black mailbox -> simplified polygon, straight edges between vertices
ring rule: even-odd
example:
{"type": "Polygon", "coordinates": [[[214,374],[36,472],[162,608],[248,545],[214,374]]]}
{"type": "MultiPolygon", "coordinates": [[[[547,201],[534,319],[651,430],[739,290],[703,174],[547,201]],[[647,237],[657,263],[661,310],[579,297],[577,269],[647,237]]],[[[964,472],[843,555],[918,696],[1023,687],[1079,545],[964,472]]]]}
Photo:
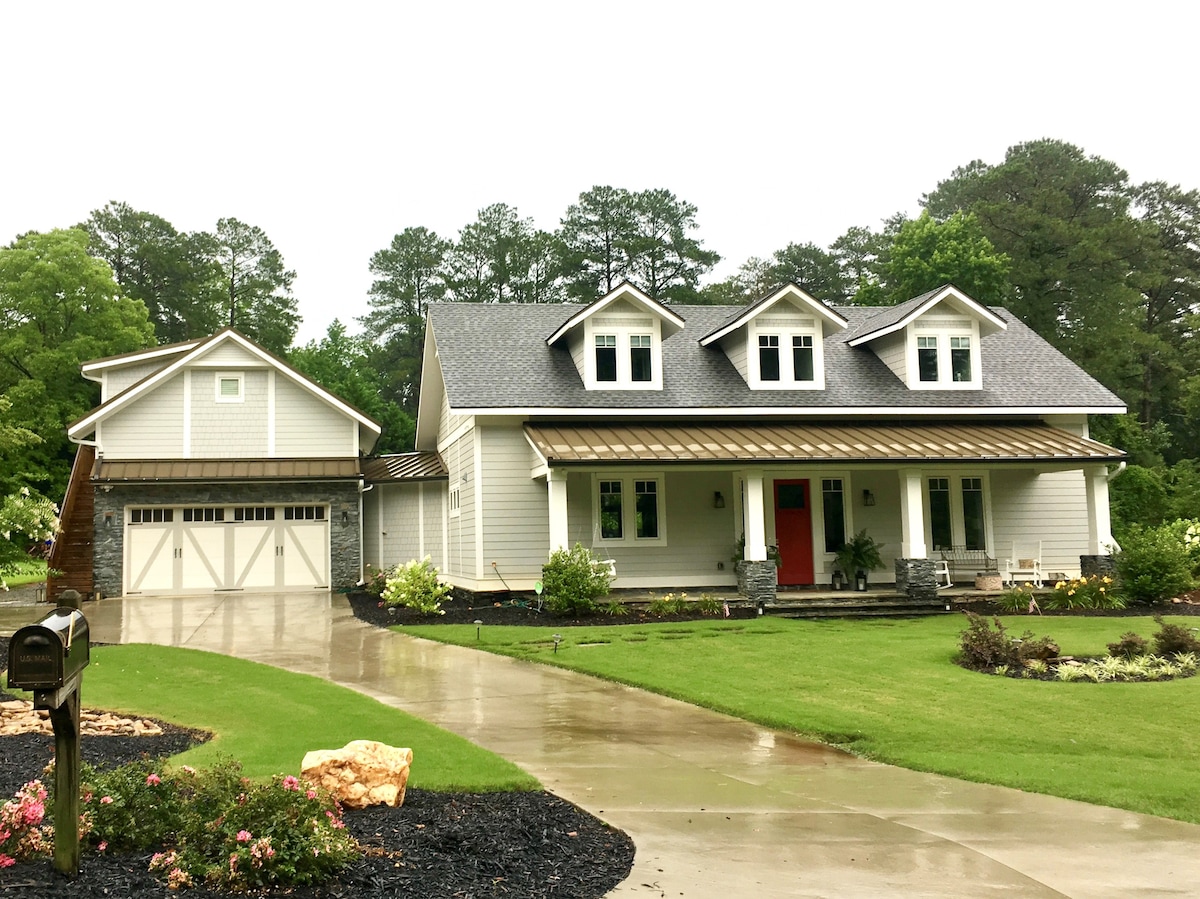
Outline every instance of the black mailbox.
{"type": "Polygon", "coordinates": [[[77,680],[83,668],[88,665],[90,657],[88,623],[83,614],[77,610],[65,607],[54,610],[37,623],[20,628],[11,636],[9,644],[8,687],[34,691],[52,691],[67,687],[77,680]]]}

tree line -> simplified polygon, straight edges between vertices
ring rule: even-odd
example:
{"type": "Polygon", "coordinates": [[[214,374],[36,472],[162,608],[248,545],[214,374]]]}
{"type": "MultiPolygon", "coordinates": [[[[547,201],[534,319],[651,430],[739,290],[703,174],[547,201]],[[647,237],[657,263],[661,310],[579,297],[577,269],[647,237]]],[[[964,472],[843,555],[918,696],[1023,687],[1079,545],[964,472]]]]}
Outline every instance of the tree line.
{"type": "Polygon", "coordinates": [[[1200,192],[1161,182],[1133,184],[1120,166],[1063,141],[1043,140],[1013,146],[999,162],[973,161],[955,170],[921,199],[920,216],[891,215],[877,227],[853,226],[827,247],[800,241],[746,261],[727,279],[701,284],[721,258],[700,239],[697,207],[667,190],[594,186],[568,205],[555,229],[547,232],[504,202],[486,206],[451,238],[418,224],[405,228],[367,260],[372,280],[358,334],[336,320],[322,339],[292,347],[300,318],[291,288],[295,276],[261,228],[223,217],[211,231],[183,232],[159,215],[112,201],[72,229],[23,235],[0,252],[0,397],[8,403],[2,421],[24,436],[6,443],[0,463],[0,497],[24,489],[61,497],[72,454],[62,427],[94,406],[96,388],[78,377],[79,361],[205,336],[229,323],[386,426],[380,452],[410,449],[419,390],[424,315],[428,302],[589,302],[628,278],[664,304],[746,303],[790,281],[824,302],[888,305],[951,282],[982,302],[1006,307],[1127,402],[1131,415],[1096,420],[1093,435],[1129,450],[1133,466],[1112,485],[1117,520],[1154,522],[1200,510],[1200,475],[1195,447],[1200,439],[1200,350],[1192,339],[1200,310],[1200,192]]]}

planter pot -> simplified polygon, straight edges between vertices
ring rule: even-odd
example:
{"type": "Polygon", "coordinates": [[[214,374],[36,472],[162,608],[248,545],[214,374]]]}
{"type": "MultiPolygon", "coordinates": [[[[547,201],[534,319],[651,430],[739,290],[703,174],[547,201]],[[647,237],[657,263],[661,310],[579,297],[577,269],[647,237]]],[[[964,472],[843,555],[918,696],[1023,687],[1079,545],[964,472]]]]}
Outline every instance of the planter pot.
{"type": "Polygon", "coordinates": [[[975,589],[990,592],[999,592],[1002,588],[1002,580],[1001,575],[997,572],[979,573],[975,579],[975,589]]]}

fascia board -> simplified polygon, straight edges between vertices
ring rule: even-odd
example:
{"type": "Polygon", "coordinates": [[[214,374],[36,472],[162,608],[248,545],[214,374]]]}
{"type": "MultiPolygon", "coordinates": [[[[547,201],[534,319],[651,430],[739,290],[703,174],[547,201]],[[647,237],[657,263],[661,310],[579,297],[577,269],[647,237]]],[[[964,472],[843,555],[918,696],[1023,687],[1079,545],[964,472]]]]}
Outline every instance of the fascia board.
{"type": "Polygon", "coordinates": [[[645,307],[646,311],[668,323],[678,331],[685,327],[685,321],[667,307],[652,299],[630,282],[625,281],[620,284],[607,294],[573,315],[546,340],[547,346],[552,346],[564,336],[588,318],[598,313],[619,299],[628,298],[645,307]]]}
{"type": "Polygon", "coordinates": [[[525,407],[470,407],[453,410],[459,416],[493,416],[583,418],[693,418],[714,417],[737,418],[800,417],[817,418],[838,416],[871,417],[921,416],[926,417],[1079,415],[1092,414],[1124,414],[1128,408],[1122,405],[1085,407],[1024,406],[1000,407],[951,407],[937,406],[915,407],[810,407],[706,407],[664,408],[642,407],[633,408],[525,407]]]}
{"type": "Polygon", "coordinates": [[[789,284],[761,302],[748,307],[745,312],[732,322],[703,337],[699,341],[700,346],[706,347],[744,326],[757,316],[763,314],[780,302],[793,298],[798,300],[815,314],[839,329],[843,330],[850,325],[842,316],[822,303],[794,284],[789,284]]]}

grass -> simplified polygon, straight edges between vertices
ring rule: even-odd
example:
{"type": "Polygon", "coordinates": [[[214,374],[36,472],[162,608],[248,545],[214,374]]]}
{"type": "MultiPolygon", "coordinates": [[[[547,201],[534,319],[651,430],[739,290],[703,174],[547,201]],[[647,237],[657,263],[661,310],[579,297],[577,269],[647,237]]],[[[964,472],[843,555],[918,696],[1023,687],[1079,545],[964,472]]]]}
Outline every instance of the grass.
{"type": "MultiPolygon", "coordinates": [[[[646,689],[753,721],[838,745],[864,757],[910,768],[1200,823],[1200,727],[1200,677],[1166,682],[1096,684],[1040,682],[988,676],[964,670],[952,662],[966,620],[960,616],[940,616],[914,620],[814,622],[764,618],[747,622],[701,621],[683,628],[649,625],[564,628],[557,655],[547,628],[487,627],[478,643],[473,626],[405,626],[409,634],[556,665],[646,689]]],[[[1014,635],[1027,628],[1056,638],[1065,654],[1105,655],[1107,644],[1131,629],[1148,638],[1158,629],[1150,618],[1005,618],[1014,635]]]]}
{"type": "Polygon", "coordinates": [[[47,565],[44,560],[31,560],[14,563],[11,568],[5,571],[3,577],[5,582],[10,589],[33,583],[40,583],[46,580],[47,565]]]}
{"type": "Polygon", "coordinates": [[[247,776],[266,777],[279,773],[298,773],[303,755],[311,749],[340,748],[353,739],[370,739],[414,749],[410,785],[433,790],[478,792],[539,789],[539,783],[515,765],[455,735],[359,693],[312,676],[296,674],[265,665],[195,650],[137,645],[92,647],[91,663],[85,672],[81,691],[85,706],[151,717],[213,732],[216,738],[173,759],[176,764],[209,765],[220,755],[239,760],[247,776]]]}

